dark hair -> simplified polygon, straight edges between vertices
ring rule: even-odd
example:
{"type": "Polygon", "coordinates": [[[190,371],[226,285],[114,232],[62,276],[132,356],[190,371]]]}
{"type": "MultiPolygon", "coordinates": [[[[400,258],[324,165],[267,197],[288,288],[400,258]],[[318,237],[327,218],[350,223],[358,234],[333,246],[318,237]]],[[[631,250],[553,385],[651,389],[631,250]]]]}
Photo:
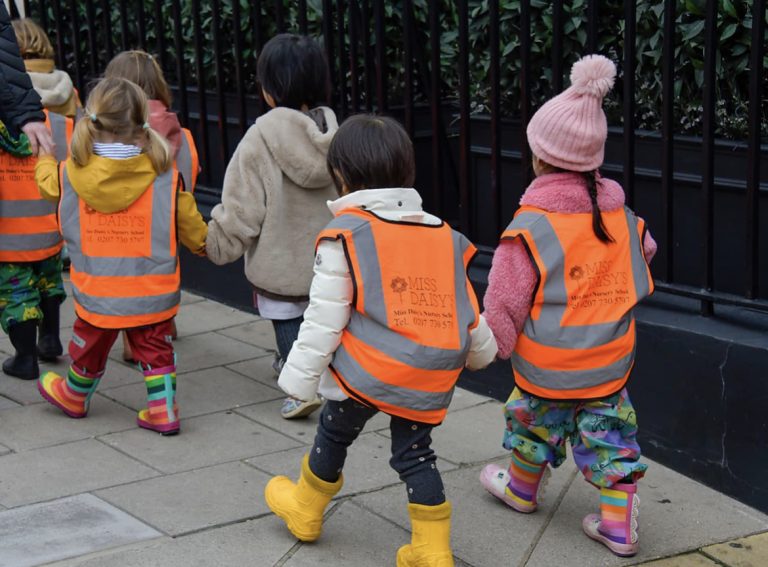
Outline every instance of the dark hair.
{"type": "Polygon", "coordinates": [[[274,37],[265,44],[258,58],[257,67],[257,80],[264,91],[274,98],[276,105],[298,110],[304,105],[312,108],[328,102],[330,89],[329,71],[325,57],[319,45],[311,37],[284,33],[274,37]]]}
{"type": "Polygon", "coordinates": [[[342,124],[331,142],[327,157],[328,169],[340,191],[342,183],[352,192],[363,189],[406,187],[412,187],[415,179],[415,158],[412,142],[403,127],[392,118],[367,114],[361,114],[350,117],[342,124]]]}
{"type": "Polygon", "coordinates": [[[582,175],[585,180],[592,207],[592,225],[595,236],[601,241],[605,243],[613,243],[614,239],[610,234],[604,224],[597,200],[597,170],[582,172],[582,175]]]}

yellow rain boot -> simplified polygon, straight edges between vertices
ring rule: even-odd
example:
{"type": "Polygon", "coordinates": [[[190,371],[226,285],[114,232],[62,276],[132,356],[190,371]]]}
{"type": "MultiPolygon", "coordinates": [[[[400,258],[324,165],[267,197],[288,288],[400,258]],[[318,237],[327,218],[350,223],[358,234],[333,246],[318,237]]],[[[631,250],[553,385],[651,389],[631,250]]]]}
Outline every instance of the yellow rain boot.
{"type": "Polygon", "coordinates": [[[302,469],[298,483],[294,483],[288,478],[284,476],[278,476],[271,479],[265,487],[265,499],[268,506],[276,515],[283,519],[290,532],[298,539],[305,542],[311,542],[318,539],[322,530],[323,514],[330,501],[341,489],[343,482],[342,476],[334,483],[323,481],[313,474],[309,467],[309,456],[305,455],[302,462],[302,469]]]}
{"type": "Polygon", "coordinates": [[[430,506],[415,504],[408,504],[412,527],[412,543],[399,548],[397,556],[397,567],[454,567],[454,562],[450,544],[450,529],[451,503],[447,501],[442,504],[435,506],[430,506]]]}

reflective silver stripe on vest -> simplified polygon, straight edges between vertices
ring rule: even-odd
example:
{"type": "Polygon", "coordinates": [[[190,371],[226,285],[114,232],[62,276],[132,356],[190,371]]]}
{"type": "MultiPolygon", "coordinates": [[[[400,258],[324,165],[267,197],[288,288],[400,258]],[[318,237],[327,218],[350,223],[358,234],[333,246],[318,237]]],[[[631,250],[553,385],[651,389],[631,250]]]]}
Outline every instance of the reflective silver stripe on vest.
{"type": "Polygon", "coordinates": [[[60,162],[66,161],[69,152],[67,134],[67,119],[65,116],[49,111],[48,116],[53,139],[56,146],[55,151],[55,159],[60,162]]]}
{"type": "MultiPolygon", "coordinates": [[[[132,258],[122,257],[102,257],[86,256],[82,253],[79,198],[71,185],[64,167],[61,182],[62,192],[60,214],[63,234],[69,248],[72,264],[77,272],[97,276],[175,275],[178,261],[176,254],[171,254],[171,237],[175,220],[172,216],[173,200],[176,196],[176,189],[173,185],[173,169],[158,176],[154,182],[152,207],[151,246],[151,257],[132,258]]],[[[86,294],[73,286],[73,297],[83,308],[91,312],[111,316],[142,315],[166,311],[178,305],[181,292],[151,296],[121,298],[117,297],[98,297],[86,294]]]]}
{"type": "Polygon", "coordinates": [[[470,299],[468,286],[467,267],[464,262],[464,255],[472,244],[464,235],[456,231],[452,230],[452,235],[454,247],[454,270],[457,314],[459,319],[458,323],[461,331],[461,338],[463,361],[468,354],[471,344],[470,327],[474,327],[476,322],[476,316],[474,306],[470,299]]]}
{"type": "Polygon", "coordinates": [[[353,390],[360,392],[364,396],[369,396],[378,401],[399,407],[420,411],[440,410],[448,407],[453,395],[453,388],[446,392],[429,392],[401,387],[394,387],[381,381],[370,374],[358,364],[342,345],[336,352],[334,356],[333,367],[353,390]]]}
{"type": "Polygon", "coordinates": [[[643,249],[640,233],[638,232],[639,224],[639,220],[632,210],[625,206],[625,211],[628,227],[630,240],[632,269],[636,293],[638,301],[650,295],[651,291],[648,276],[648,268],[643,249]]]}
{"type": "Polygon", "coordinates": [[[623,378],[631,369],[635,356],[635,348],[631,353],[610,365],[586,370],[575,370],[563,371],[539,368],[528,361],[515,352],[512,355],[511,360],[514,369],[530,382],[541,387],[554,390],[563,390],[588,388],[623,378]]]}
{"type": "Polygon", "coordinates": [[[56,213],[56,204],[41,199],[23,200],[0,200],[0,218],[19,218],[45,216],[56,213]]]}
{"type": "Polygon", "coordinates": [[[61,234],[57,231],[52,232],[33,234],[0,234],[0,250],[5,251],[22,252],[44,250],[58,245],[61,241],[61,234]]]}
{"type": "Polygon", "coordinates": [[[454,370],[461,367],[462,351],[443,349],[418,344],[403,336],[390,330],[353,309],[347,329],[352,335],[359,338],[377,350],[383,352],[392,358],[411,367],[429,370],[454,370]]]}
{"type": "MultiPolygon", "coordinates": [[[[369,221],[352,215],[343,215],[334,219],[328,228],[353,231],[352,241],[358,262],[359,276],[362,282],[364,314],[354,309],[346,331],[359,340],[393,359],[416,369],[433,370],[457,370],[463,368],[471,344],[470,327],[475,323],[475,310],[470,300],[464,263],[464,254],[471,244],[459,233],[451,231],[455,278],[454,284],[460,343],[460,349],[444,349],[420,344],[388,328],[378,253],[369,221]]],[[[415,395],[431,395],[433,400],[451,401],[449,396],[406,390],[402,398],[397,398],[401,388],[386,384],[382,385],[378,379],[366,373],[345,350],[341,357],[338,350],[332,364],[340,374],[350,381],[350,386],[366,395],[406,408],[417,409],[410,400],[415,395]],[[385,395],[396,401],[384,400],[385,395]],[[381,389],[387,390],[389,394],[380,393],[381,389]]],[[[436,405],[427,409],[440,409],[448,406],[436,405]]],[[[433,226],[425,230],[436,230],[433,226]]]]}
{"type": "Polygon", "coordinates": [[[349,230],[354,233],[352,245],[357,252],[357,257],[363,282],[363,306],[366,313],[371,317],[385,325],[387,324],[387,313],[383,295],[381,271],[378,262],[378,254],[377,249],[369,221],[354,215],[340,215],[331,221],[327,227],[329,229],[349,230]]]}
{"type": "Polygon", "coordinates": [[[73,286],[73,295],[76,302],[89,312],[113,316],[124,316],[147,315],[164,312],[178,305],[180,298],[180,291],[162,295],[123,298],[105,297],[98,297],[85,294],[73,286]]]}
{"type": "Polygon", "coordinates": [[[178,154],[176,158],[176,166],[184,182],[184,187],[186,191],[191,192],[194,190],[192,164],[192,153],[186,133],[182,129],[181,138],[181,143],[178,154]]]}

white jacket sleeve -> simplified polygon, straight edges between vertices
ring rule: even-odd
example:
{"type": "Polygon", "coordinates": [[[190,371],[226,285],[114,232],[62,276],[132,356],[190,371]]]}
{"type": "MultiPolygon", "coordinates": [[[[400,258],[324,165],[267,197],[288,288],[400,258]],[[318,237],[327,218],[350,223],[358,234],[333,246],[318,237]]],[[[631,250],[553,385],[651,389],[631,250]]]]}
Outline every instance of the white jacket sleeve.
{"type": "Polygon", "coordinates": [[[471,341],[470,352],[466,363],[466,367],[471,370],[479,370],[486,367],[493,362],[496,357],[498,349],[496,341],[484,317],[481,314],[479,323],[471,332],[471,341]]]}
{"type": "Polygon", "coordinates": [[[322,241],[318,247],[314,269],[314,276],[310,290],[310,303],[305,313],[298,337],[292,348],[278,381],[279,387],[290,396],[306,401],[315,399],[321,375],[326,371],[334,353],[340,344],[342,332],[349,323],[353,296],[353,286],[342,244],[337,241],[322,241]]]}

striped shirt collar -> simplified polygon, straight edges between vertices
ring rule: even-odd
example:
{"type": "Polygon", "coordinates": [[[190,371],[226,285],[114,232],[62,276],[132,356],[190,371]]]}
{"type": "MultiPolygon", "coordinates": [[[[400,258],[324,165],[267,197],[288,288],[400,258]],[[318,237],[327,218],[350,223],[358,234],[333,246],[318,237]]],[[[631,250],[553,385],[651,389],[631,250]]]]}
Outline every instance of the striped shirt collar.
{"type": "Polygon", "coordinates": [[[95,155],[113,159],[127,159],[141,155],[142,149],[137,146],[118,143],[102,143],[94,142],[93,150],[95,155]]]}

